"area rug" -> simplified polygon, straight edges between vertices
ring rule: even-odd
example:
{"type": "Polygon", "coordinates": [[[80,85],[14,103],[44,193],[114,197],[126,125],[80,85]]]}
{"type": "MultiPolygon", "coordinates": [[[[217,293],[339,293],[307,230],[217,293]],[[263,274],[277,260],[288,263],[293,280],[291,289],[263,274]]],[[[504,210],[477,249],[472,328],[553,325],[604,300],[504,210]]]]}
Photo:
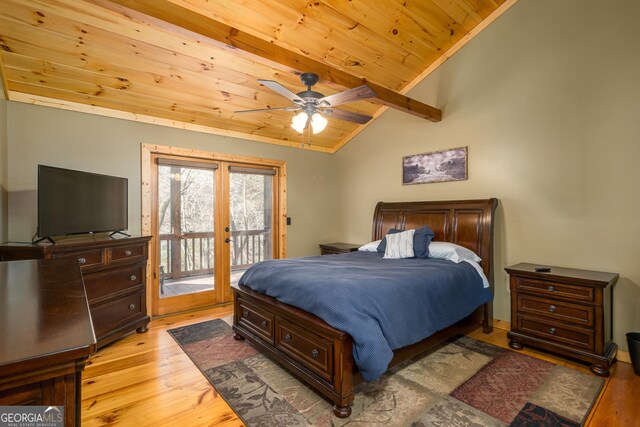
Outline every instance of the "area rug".
{"type": "Polygon", "coordinates": [[[357,387],[351,417],[343,420],[332,415],[332,404],[244,341],[234,341],[231,326],[218,319],[174,329],[169,332],[217,391],[248,426],[342,426],[346,425],[369,426],[536,426],[580,426],[584,422],[604,383],[601,378],[462,336],[445,343],[431,353],[395,367],[375,382],[361,384],[357,387]]]}

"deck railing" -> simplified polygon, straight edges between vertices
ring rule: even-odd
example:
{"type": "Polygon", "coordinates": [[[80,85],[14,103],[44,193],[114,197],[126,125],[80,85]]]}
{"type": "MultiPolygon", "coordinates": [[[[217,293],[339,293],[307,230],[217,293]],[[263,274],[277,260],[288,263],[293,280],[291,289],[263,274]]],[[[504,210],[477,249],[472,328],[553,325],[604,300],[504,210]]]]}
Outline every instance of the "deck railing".
{"type": "MultiPolygon", "coordinates": [[[[182,277],[213,273],[215,251],[214,238],[214,232],[198,232],[196,233],[185,233],[181,235],[171,234],[160,234],[160,264],[164,279],[176,279],[182,277]]],[[[271,230],[243,230],[230,232],[230,242],[231,270],[245,268],[255,263],[272,258],[271,230]]]]}

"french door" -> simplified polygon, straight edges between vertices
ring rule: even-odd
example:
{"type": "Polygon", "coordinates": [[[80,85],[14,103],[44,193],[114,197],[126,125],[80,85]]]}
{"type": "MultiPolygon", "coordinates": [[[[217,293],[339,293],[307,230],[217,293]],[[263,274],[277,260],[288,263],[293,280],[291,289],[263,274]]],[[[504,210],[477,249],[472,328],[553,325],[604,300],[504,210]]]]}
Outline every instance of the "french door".
{"type": "Polygon", "coordinates": [[[245,270],[255,263],[282,256],[280,215],[279,168],[269,165],[153,153],[150,157],[151,167],[151,232],[153,236],[150,260],[151,306],[153,315],[162,315],[232,301],[231,284],[237,282],[245,270]]]}
{"type": "Polygon", "coordinates": [[[229,165],[228,184],[228,225],[225,231],[229,232],[229,259],[230,283],[235,285],[246,269],[255,263],[274,258],[274,236],[273,231],[275,227],[274,208],[274,178],[276,171],[271,168],[248,167],[243,165],[229,165]]]}

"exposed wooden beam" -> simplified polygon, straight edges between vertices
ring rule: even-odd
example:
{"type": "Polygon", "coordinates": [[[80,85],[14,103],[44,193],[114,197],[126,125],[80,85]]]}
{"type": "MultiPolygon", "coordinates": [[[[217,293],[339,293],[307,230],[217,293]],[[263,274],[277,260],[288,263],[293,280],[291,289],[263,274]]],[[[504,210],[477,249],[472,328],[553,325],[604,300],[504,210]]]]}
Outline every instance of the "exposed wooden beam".
{"type": "Polygon", "coordinates": [[[112,5],[118,5],[153,18],[158,21],[153,23],[157,25],[170,24],[170,30],[183,29],[207,38],[217,46],[224,49],[233,49],[238,55],[245,55],[255,62],[267,63],[269,65],[280,64],[302,72],[309,71],[316,73],[322,79],[350,89],[366,83],[378,95],[372,101],[426,119],[437,122],[441,120],[442,114],[440,110],[393,91],[380,85],[290,50],[225,24],[208,16],[202,15],[168,0],[89,0],[91,3],[121,12],[112,5]]]}

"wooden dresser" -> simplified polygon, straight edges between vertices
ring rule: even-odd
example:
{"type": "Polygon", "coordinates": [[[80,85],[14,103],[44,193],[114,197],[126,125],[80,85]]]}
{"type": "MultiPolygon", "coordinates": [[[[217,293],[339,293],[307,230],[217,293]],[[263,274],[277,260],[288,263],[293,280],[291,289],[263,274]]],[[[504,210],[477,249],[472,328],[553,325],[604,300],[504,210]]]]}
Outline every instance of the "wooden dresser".
{"type": "Polygon", "coordinates": [[[90,238],[71,238],[59,241],[55,244],[33,245],[0,245],[0,260],[32,258],[43,258],[47,259],[70,258],[80,265],[99,348],[135,330],[141,333],[147,331],[150,318],[147,313],[146,302],[146,263],[148,255],[149,236],[112,239],[106,235],[97,235],[90,238]]]}
{"type": "Polygon", "coordinates": [[[358,250],[361,245],[348,243],[329,243],[325,244],[320,244],[319,246],[321,250],[321,255],[336,254],[353,252],[358,250]]]}
{"type": "Polygon", "coordinates": [[[505,268],[510,277],[511,303],[511,330],[508,334],[510,347],[514,349],[522,349],[525,344],[591,363],[591,371],[600,376],[608,376],[610,367],[617,354],[617,346],[612,340],[612,306],[613,290],[619,274],[557,267],[552,266],[548,272],[535,271],[539,265],[522,263],[505,268]]]}
{"type": "Polygon", "coordinates": [[[80,426],[81,374],[89,355],[95,351],[96,342],[79,265],[70,258],[50,260],[33,260],[0,262],[0,366],[0,406],[27,405],[64,406],[64,426],[80,426]]]}

